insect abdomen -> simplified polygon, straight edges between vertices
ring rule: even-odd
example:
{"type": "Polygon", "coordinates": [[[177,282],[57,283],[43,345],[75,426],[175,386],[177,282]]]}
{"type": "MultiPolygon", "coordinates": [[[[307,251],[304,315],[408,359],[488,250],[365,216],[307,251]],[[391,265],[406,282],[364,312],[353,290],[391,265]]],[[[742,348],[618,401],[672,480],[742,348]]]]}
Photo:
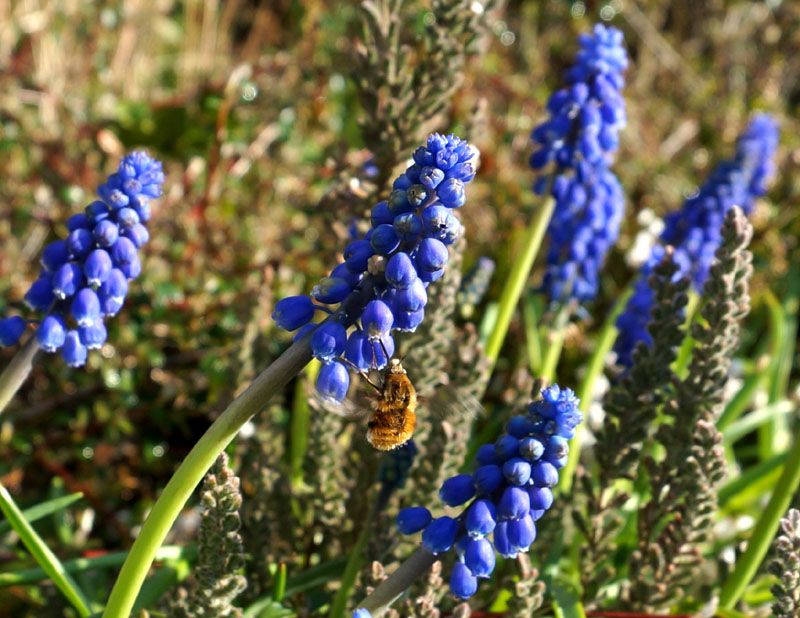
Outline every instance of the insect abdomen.
{"type": "Polygon", "coordinates": [[[413,436],[416,420],[415,412],[407,408],[399,410],[394,409],[383,403],[379,403],[371,417],[368,424],[367,439],[374,448],[383,451],[392,450],[404,444],[413,436]]]}

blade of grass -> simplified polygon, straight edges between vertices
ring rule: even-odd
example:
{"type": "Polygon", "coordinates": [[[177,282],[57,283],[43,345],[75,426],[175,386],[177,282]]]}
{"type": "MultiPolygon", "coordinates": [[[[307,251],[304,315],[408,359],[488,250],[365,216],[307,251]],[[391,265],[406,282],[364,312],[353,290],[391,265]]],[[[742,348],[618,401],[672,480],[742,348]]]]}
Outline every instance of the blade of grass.
{"type": "Polygon", "coordinates": [[[157,570],[146,580],[141,588],[134,604],[134,612],[156,605],[163,596],[180,582],[187,578],[191,572],[191,564],[187,558],[178,558],[169,561],[157,570]]]}
{"type": "MultiPolygon", "coordinates": [[[[347,557],[341,557],[328,562],[318,565],[287,579],[284,597],[293,595],[323,586],[332,581],[341,573],[347,562],[347,557]]],[[[256,618],[262,610],[275,603],[275,592],[271,592],[267,595],[261,597],[253,602],[244,610],[243,618],[256,618]]]]}
{"type": "Polygon", "coordinates": [[[734,443],[751,432],[781,417],[787,417],[795,412],[796,406],[794,402],[786,400],[774,403],[758,410],[754,411],[731,423],[723,432],[723,440],[724,444],[729,445],[734,443]]]}
{"type": "Polygon", "coordinates": [[[81,617],[88,617],[91,613],[89,601],[78,587],[76,583],[66,571],[59,560],[35,531],[4,486],[0,483],[0,508],[14,531],[19,535],[20,539],[36,561],[47,574],[59,590],[75,608],[81,617]]]}
{"type": "Polygon", "coordinates": [[[717,421],[717,429],[722,432],[741,416],[752,402],[755,395],[766,380],[768,372],[757,370],[747,378],[741,388],[727,405],[717,421]]]}
{"type": "Polygon", "coordinates": [[[287,577],[287,567],[285,563],[280,563],[278,566],[273,593],[273,600],[280,603],[286,595],[287,577]]]}
{"type": "MultiPolygon", "coordinates": [[[[62,511],[82,498],[83,494],[80,491],[66,496],[63,496],[46,501],[29,508],[22,511],[24,518],[31,524],[49,515],[62,511]]],[[[11,531],[11,525],[7,520],[0,523],[0,536],[4,535],[11,531]]]]}
{"type": "MultiPolygon", "coordinates": [[[[70,574],[81,573],[106,568],[118,567],[124,562],[127,552],[115,552],[100,556],[89,558],[79,558],[63,561],[62,565],[65,571],[70,574]]],[[[47,578],[48,574],[42,568],[30,568],[11,572],[0,573],[0,587],[38,583],[47,578]]],[[[193,558],[196,553],[196,547],[163,546],[158,550],[155,560],[163,561],[193,558]]]]}
{"type": "Polygon", "coordinates": [[[788,508],[794,495],[800,484],[800,439],[795,439],[790,451],[788,459],[770,500],[753,527],[753,531],[744,553],[737,562],[734,570],[725,582],[720,594],[719,606],[724,609],[732,609],[738,601],[751,581],[769,550],[770,544],[778,528],[780,519],[788,508]]]}
{"type": "Polygon", "coordinates": [[[355,545],[352,549],[341,579],[341,584],[337,592],[328,615],[332,618],[341,618],[345,615],[347,603],[351,590],[365,560],[365,550],[377,512],[377,508],[374,503],[364,521],[355,545]]]}
{"type": "Polygon", "coordinates": [[[758,499],[763,493],[762,481],[774,476],[776,481],[779,474],[779,470],[789,457],[787,451],[750,467],[721,487],[718,493],[718,501],[720,508],[725,508],[734,502],[738,505],[740,500],[752,494],[752,502],[758,499]]]}
{"type": "MultiPolygon", "coordinates": [[[[772,318],[779,321],[775,325],[777,332],[774,339],[780,344],[775,355],[769,391],[769,402],[774,403],[786,397],[797,343],[798,319],[797,315],[800,308],[800,265],[793,263],[786,278],[788,279],[787,292],[780,305],[771,293],[766,296],[772,318]]],[[[762,457],[781,451],[788,447],[791,430],[787,419],[775,419],[773,423],[763,429],[763,439],[759,441],[762,457]]]]}
{"type": "Polygon", "coordinates": [[[718,618],[749,618],[746,614],[730,609],[720,608],[716,610],[715,615],[718,618]]]}

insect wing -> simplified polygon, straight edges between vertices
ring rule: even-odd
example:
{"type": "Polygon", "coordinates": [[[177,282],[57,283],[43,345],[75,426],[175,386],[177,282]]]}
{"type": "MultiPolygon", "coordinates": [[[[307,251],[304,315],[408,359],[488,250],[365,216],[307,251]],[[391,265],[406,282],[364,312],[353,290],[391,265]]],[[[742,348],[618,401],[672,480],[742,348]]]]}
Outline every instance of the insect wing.
{"type": "Polygon", "coordinates": [[[336,415],[349,420],[361,420],[367,417],[371,411],[369,403],[364,401],[357,403],[348,399],[340,402],[336,402],[320,398],[314,391],[309,399],[310,404],[315,410],[336,415]]]}
{"type": "Polygon", "coordinates": [[[460,392],[451,385],[441,385],[435,388],[434,394],[428,398],[421,399],[420,404],[430,413],[433,418],[450,422],[476,419],[484,413],[484,408],[477,398],[469,394],[460,392]]]}

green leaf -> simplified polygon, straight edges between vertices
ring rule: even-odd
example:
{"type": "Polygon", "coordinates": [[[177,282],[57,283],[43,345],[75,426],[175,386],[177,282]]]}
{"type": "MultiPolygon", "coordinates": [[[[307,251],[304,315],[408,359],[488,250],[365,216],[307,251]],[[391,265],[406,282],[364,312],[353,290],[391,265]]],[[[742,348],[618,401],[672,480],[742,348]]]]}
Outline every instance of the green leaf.
{"type": "Polygon", "coordinates": [[[555,614],[557,618],[586,618],[586,614],[583,606],[576,586],[566,581],[554,579],[551,583],[550,588],[554,598],[553,607],[555,614]]]}
{"type": "Polygon", "coordinates": [[[796,409],[795,403],[791,401],[785,400],[772,404],[750,413],[739,419],[731,423],[723,432],[723,440],[725,444],[730,445],[751,432],[767,423],[772,423],[775,419],[780,418],[793,414],[796,409]]]}
{"type": "Polygon", "coordinates": [[[251,605],[248,609],[243,612],[243,618],[292,618],[297,614],[292,610],[271,599],[267,599],[262,602],[251,605]]]}
{"type": "MultiPolygon", "coordinates": [[[[56,513],[65,509],[79,500],[84,496],[80,491],[69,495],[60,497],[46,501],[29,508],[22,511],[22,514],[28,523],[32,523],[52,514],[56,513]]],[[[0,536],[4,535],[11,531],[12,527],[8,521],[2,521],[0,524],[0,536]]]]}
{"type": "Polygon", "coordinates": [[[727,405],[717,422],[717,429],[722,432],[733,422],[740,418],[745,411],[751,404],[757,392],[766,380],[767,372],[757,368],[745,381],[740,389],[727,405]]]}
{"type": "Polygon", "coordinates": [[[776,455],[770,459],[750,467],[727,483],[722,486],[718,494],[718,500],[720,508],[725,508],[729,507],[733,510],[746,507],[752,504],[762,496],[765,490],[773,485],[779,475],[779,469],[786,461],[788,457],[788,452],[776,455]],[[769,485],[765,482],[769,480],[769,485]]]}
{"type": "MultiPolygon", "coordinates": [[[[74,574],[105,568],[115,568],[120,566],[127,556],[126,552],[116,552],[91,558],[80,558],[64,561],[62,565],[67,573],[74,574]]],[[[15,571],[0,573],[0,588],[8,586],[30,584],[45,580],[48,576],[42,568],[29,568],[15,571]]],[[[189,559],[195,555],[196,551],[194,547],[183,548],[178,546],[165,546],[160,548],[156,556],[156,560],[177,560],[183,558],[189,559]]]]}
{"type": "Polygon", "coordinates": [[[59,560],[35,531],[4,486],[0,484],[0,508],[11,526],[36,561],[52,580],[59,590],[75,608],[81,617],[88,617],[91,613],[89,601],[65,569],[59,560]]]}
{"type": "Polygon", "coordinates": [[[287,578],[287,568],[286,564],[282,562],[278,566],[273,593],[273,599],[277,602],[281,602],[285,596],[286,592],[287,578]]]}
{"type": "Polygon", "coordinates": [[[748,616],[744,613],[729,609],[720,608],[717,609],[715,614],[717,618],[748,618],[748,616]]]}

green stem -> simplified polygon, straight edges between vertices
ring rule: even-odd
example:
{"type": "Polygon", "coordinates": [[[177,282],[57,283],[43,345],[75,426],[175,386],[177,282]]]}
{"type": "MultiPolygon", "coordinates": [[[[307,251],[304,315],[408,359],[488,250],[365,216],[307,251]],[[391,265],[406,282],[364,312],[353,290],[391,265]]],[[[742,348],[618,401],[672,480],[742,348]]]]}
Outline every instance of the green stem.
{"type": "Polygon", "coordinates": [[[311,359],[309,336],[295,343],[256,378],[246,391],[233,401],[209,428],[196,444],[174,474],[153,507],[130,551],[115,583],[103,614],[103,618],[126,618],[130,613],[142,584],[161,544],[194,490],[219,455],[232,440],[244,423],[265,407],[271,397],[288,383],[311,359]]]}
{"type": "MultiPolygon", "coordinates": [[[[312,357],[310,345],[310,334],[295,343],[261,373],[246,390],[229,405],[194,446],[173,475],[145,521],[116,580],[102,618],[128,618],[140,589],[158,549],[192,493],[220,454],[250,418],[265,408],[271,397],[278,392],[309,363],[312,357]]],[[[339,319],[343,325],[350,326],[373,293],[374,280],[367,276],[359,289],[344,301],[335,315],[327,319],[339,319]]]]}
{"type": "Polygon", "coordinates": [[[555,205],[555,201],[549,194],[535,214],[523,236],[521,253],[514,262],[500,297],[497,319],[486,346],[486,355],[492,367],[496,363],[504,340],[507,334],[511,320],[531,271],[536,256],[540,248],[555,205]]]}
{"type": "Polygon", "coordinates": [[[768,551],[772,540],[778,529],[780,520],[791,503],[792,498],[800,484],[800,439],[795,439],[790,451],[788,459],[770,500],[755,524],[745,552],[737,562],[734,570],[725,583],[720,594],[719,606],[724,609],[733,609],[757,571],[768,551]]]}
{"type": "Polygon", "coordinates": [[[537,326],[538,322],[537,312],[533,298],[529,296],[524,300],[523,307],[523,317],[525,325],[526,337],[526,347],[528,355],[528,363],[530,373],[535,376],[540,375],[542,364],[542,349],[539,333],[537,326]]]}
{"type": "Polygon", "coordinates": [[[32,556],[65,597],[75,608],[82,618],[90,616],[91,612],[89,601],[58,559],[25,518],[22,512],[4,486],[0,484],[0,509],[32,556]]]}
{"type": "MultiPolygon", "coordinates": [[[[579,409],[585,415],[588,411],[593,399],[597,379],[602,375],[605,361],[615,342],[618,334],[615,322],[624,309],[633,291],[629,286],[618,299],[603,324],[587,366],[586,372],[578,388],[577,395],[580,401],[579,409]]],[[[577,428],[575,435],[571,441],[567,464],[561,472],[559,482],[556,486],[556,493],[561,494],[568,493],[572,486],[575,472],[579,462],[585,423],[581,423],[577,428]]]]}
{"type": "Polygon", "coordinates": [[[547,348],[539,376],[548,384],[554,381],[564,342],[569,314],[568,308],[564,307],[559,311],[555,321],[554,328],[546,338],[547,344],[547,348]]]}
{"type": "Polygon", "coordinates": [[[367,597],[357,607],[366,609],[371,612],[373,616],[377,616],[400,595],[417,579],[425,574],[437,560],[436,556],[423,548],[419,548],[405,561],[367,597]]]}
{"type": "Polygon", "coordinates": [[[29,375],[32,369],[33,362],[40,349],[36,336],[32,334],[29,338],[25,345],[21,347],[0,376],[0,415],[5,409],[29,375]]]}

